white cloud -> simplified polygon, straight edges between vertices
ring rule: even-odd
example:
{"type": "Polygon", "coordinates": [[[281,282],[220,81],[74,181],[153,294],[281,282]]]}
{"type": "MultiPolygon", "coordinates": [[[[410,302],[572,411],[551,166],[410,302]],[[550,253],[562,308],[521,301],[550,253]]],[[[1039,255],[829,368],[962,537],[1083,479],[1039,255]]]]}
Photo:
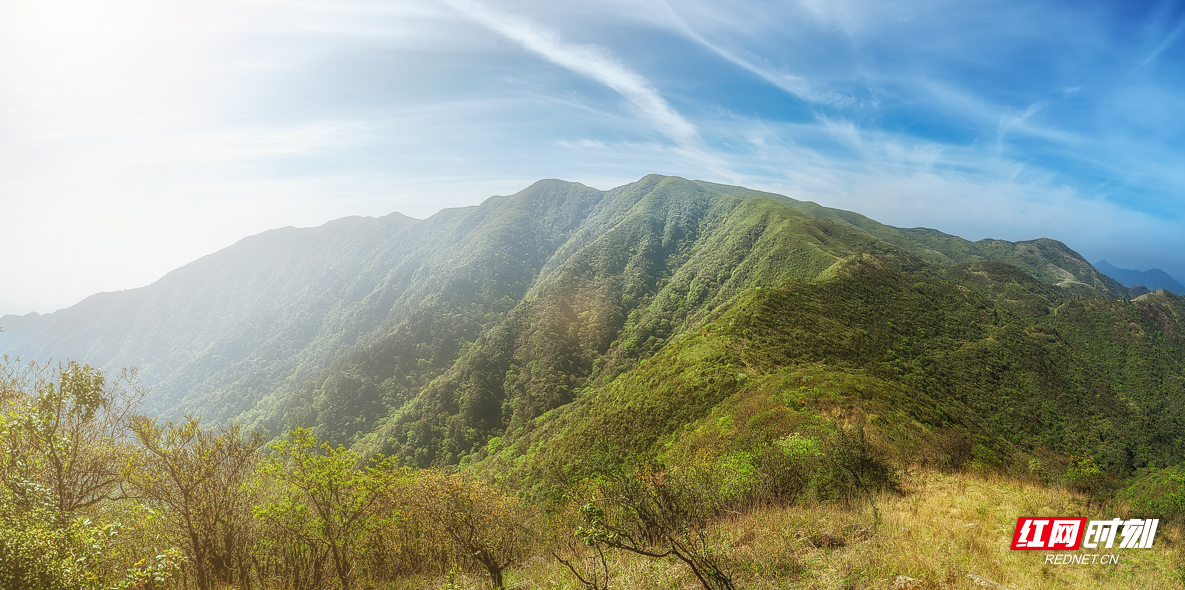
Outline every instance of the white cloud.
{"type": "Polygon", "coordinates": [[[679,32],[727,60],[756,75],[776,87],[792,95],[809,102],[837,106],[848,104],[850,100],[837,94],[818,90],[803,76],[774,68],[760,63],[760,58],[754,57],[747,60],[736,53],[710,41],[691,27],[684,19],[663,0],[659,1],[665,9],[669,20],[679,32]]]}
{"type": "Polygon", "coordinates": [[[442,0],[448,5],[490,30],[516,42],[526,49],[556,64],[593,79],[609,87],[623,96],[660,132],[680,146],[699,148],[701,144],[696,128],[673,108],[646,79],[624,65],[609,52],[597,46],[566,43],[555,33],[527,20],[492,10],[469,0],[442,0]]]}
{"type": "Polygon", "coordinates": [[[1030,104],[1022,113],[1018,114],[1010,113],[1000,117],[996,135],[996,142],[998,151],[1002,150],[1005,137],[1012,130],[1022,126],[1033,116],[1044,107],[1040,104],[1030,104]]]}
{"type": "Polygon", "coordinates": [[[1185,19],[1182,19],[1172,31],[1170,31],[1162,41],[1143,62],[1141,62],[1137,69],[1146,66],[1172,45],[1178,38],[1185,29],[1185,19]]]}

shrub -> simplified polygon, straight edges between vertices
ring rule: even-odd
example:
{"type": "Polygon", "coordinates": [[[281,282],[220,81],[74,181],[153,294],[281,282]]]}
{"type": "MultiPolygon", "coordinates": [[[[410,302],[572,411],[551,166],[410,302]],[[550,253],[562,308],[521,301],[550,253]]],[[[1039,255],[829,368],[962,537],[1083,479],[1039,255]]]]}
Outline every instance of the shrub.
{"type": "Polygon", "coordinates": [[[728,505],[703,469],[667,470],[650,465],[629,473],[621,473],[596,485],[591,491],[596,499],[586,503],[579,509],[585,525],[577,529],[576,535],[595,548],[607,547],[626,551],[653,558],[674,557],[688,566],[706,590],[731,590],[735,586],[717,554],[715,540],[709,530],[709,524],[719,517],[728,505]]]}
{"type": "Polygon", "coordinates": [[[358,573],[356,567],[370,531],[381,526],[384,517],[372,509],[393,482],[397,472],[393,470],[394,461],[380,456],[373,458],[369,465],[358,455],[340,445],[335,448],[326,443],[319,443],[309,429],[290,430],[288,440],[280,440],[269,446],[272,454],[259,465],[261,472],[274,478],[282,488],[281,499],[255,507],[256,516],[274,524],[287,542],[305,546],[314,554],[326,555],[342,589],[352,589],[358,573]]]}
{"type": "Polygon", "coordinates": [[[757,459],[757,470],[755,476],[757,483],[756,497],[760,502],[768,504],[787,504],[795,502],[807,491],[814,469],[822,456],[816,440],[792,434],[776,441],[762,452],[757,459]]]}
{"type": "Polygon", "coordinates": [[[426,470],[418,473],[409,490],[408,507],[414,512],[417,522],[428,527],[428,536],[438,543],[444,541],[452,546],[454,557],[486,570],[495,589],[503,588],[503,571],[509,566],[525,557],[532,546],[531,515],[526,506],[515,497],[469,474],[448,474],[433,470],[426,470]]]}
{"type": "Polygon", "coordinates": [[[898,490],[900,486],[898,474],[887,458],[887,454],[871,445],[862,426],[857,426],[840,430],[827,439],[822,446],[817,469],[809,484],[811,493],[819,500],[855,504],[871,499],[873,493],[886,490],[898,490]]]}

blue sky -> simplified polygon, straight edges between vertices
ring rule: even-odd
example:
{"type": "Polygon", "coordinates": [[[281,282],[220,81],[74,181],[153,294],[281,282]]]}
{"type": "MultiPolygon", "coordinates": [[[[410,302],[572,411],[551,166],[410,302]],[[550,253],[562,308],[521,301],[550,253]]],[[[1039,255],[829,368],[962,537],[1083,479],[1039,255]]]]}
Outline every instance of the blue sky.
{"type": "Polygon", "coordinates": [[[381,215],[395,211],[418,217],[519,190],[542,178],[562,178],[607,190],[654,172],[742,185],[859,212],[891,225],[932,227],[971,239],[1059,238],[1088,258],[1139,269],[1158,267],[1185,279],[1185,7],[1180,2],[750,1],[611,0],[579,4],[533,1],[303,1],[1,0],[0,5],[0,304],[0,313],[49,312],[96,292],[142,287],[172,269],[254,233],[286,225],[309,226],[347,215],[381,215]]]}

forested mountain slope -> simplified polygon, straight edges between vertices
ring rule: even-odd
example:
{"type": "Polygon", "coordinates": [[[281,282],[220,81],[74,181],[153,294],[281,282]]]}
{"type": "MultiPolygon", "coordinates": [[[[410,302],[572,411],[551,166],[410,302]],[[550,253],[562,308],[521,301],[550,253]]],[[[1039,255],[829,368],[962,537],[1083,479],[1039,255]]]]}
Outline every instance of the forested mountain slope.
{"type": "Polygon", "coordinates": [[[148,287],[95,295],[72,307],[42,316],[7,317],[1,318],[0,350],[34,360],[70,358],[108,369],[139,365],[148,384],[156,387],[155,405],[162,410],[176,404],[190,391],[207,391],[236,384],[249,387],[261,371],[270,371],[299,352],[331,354],[353,343],[361,334],[373,328],[375,314],[382,319],[387,310],[377,310],[366,301],[374,282],[370,252],[397,236],[405,236],[416,221],[394,213],[384,218],[344,218],[314,229],[281,228],[253,236],[174,271],[148,287]]]}
{"type": "Polygon", "coordinates": [[[397,455],[417,466],[460,461],[498,435],[529,429],[540,416],[600,389],[689,334],[756,288],[808,282],[837,271],[837,262],[865,252],[886,260],[916,260],[934,269],[970,269],[965,264],[992,260],[1015,266],[1024,288],[989,285],[998,307],[1045,313],[1081,294],[1120,304],[1131,292],[1099,273],[1066,245],[1050,240],[1014,243],[991,240],[971,242],[933,230],[892,228],[855,214],[745,189],[670,177],[652,176],[606,192],[555,180],[541,181],[515,195],[491,198],[479,206],[447,210],[421,222],[395,214],[380,219],[348,218],[317,228],[271,230],[183,267],[143,289],[97,295],[71,308],[43,316],[0,317],[0,351],[35,359],[71,357],[101,367],[140,366],[152,391],[151,408],[172,417],[191,411],[212,419],[239,419],[272,435],[295,426],[315,426],[323,438],[397,455]]]}
{"type": "Polygon", "coordinates": [[[951,252],[935,260],[944,264],[995,257],[1044,271],[1045,283],[1026,278],[1060,300],[1076,294],[1123,296],[1127,290],[1102,276],[1063,244],[1048,240],[1017,244],[1002,242],[976,244],[924,230],[896,230],[856,216],[743,189],[670,178],[652,177],[611,191],[583,227],[545,265],[531,290],[499,321],[462,352],[456,362],[428,380],[406,371],[411,362],[426,364],[401,344],[410,334],[403,326],[337,360],[331,370],[261,407],[252,423],[272,433],[296,426],[312,426],[334,439],[360,444],[364,450],[398,455],[415,466],[458,462],[492,437],[528,428],[536,418],[612,380],[707,320],[714,311],[755,287],[776,285],[787,279],[811,281],[840,260],[859,252],[893,256],[901,249],[869,232],[894,236],[899,246],[934,258],[941,253],[909,235],[951,252]],[[822,218],[842,215],[861,223],[838,223],[822,218]]]}
{"type": "Polygon", "coordinates": [[[1185,458],[1185,299],[1162,291],[1125,302],[1105,297],[1070,297],[1007,265],[984,261],[942,269],[905,254],[882,257],[864,254],[846,259],[815,282],[788,279],[776,287],[752,289],[725,312],[631,370],[474,455],[472,460],[499,475],[533,487],[560,486],[619,468],[633,457],[696,456],[698,461],[727,463],[729,472],[751,473],[763,450],[797,435],[809,437],[836,424],[867,425],[881,431],[896,449],[914,449],[902,464],[931,459],[935,465],[976,461],[989,468],[1034,460],[1035,470],[1049,457],[1090,457],[1110,473],[1131,473],[1138,468],[1175,466],[1185,458]]]}

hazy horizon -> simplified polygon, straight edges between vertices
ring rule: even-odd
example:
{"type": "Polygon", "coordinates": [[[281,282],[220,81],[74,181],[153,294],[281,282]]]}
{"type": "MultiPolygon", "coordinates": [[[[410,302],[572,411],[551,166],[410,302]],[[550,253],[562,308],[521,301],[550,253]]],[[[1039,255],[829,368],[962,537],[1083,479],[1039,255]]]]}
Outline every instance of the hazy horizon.
{"type": "MultiPolygon", "coordinates": [[[[35,313],[43,315],[48,313],[52,313],[71,306],[92,295],[98,294],[99,292],[88,294],[78,301],[69,304],[55,309],[46,311],[34,310],[22,312],[5,310],[2,305],[0,308],[0,317],[7,315],[26,315],[30,313],[35,313]]],[[[351,217],[363,217],[371,219],[376,219],[384,216],[380,215],[378,216],[347,216],[327,221],[325,223],[314,226],[303,226],[299,227],[295,226],[285,226],[281,228],[272,228],[260,233],[281,229],[295,228],[300,229],[306,229],[323,226],[333,222],[351,217]]],[[[159,277],[143,285],[139,285],[117,290],[118,291],[123,291],[132,290],[149,286],[164,276],[159,277]]],[[[215,252],[210,252],[185,263],[177,268],[180,268],[205,256],[215,252]]],[[[418,221],[421,221],[431,216],[416,218],[418,217],[404,216],[409,217],[418,221]]],[[[396,211],[386,214],[388,215],[403,215],[401,212],[396,211]]],[[[242,240],[260,234],[253,234],[250,236],[245,236],[239,240],[236,240],[235,243],[242,240]]],[[[616,187],[603,188],[593,187],[603,191],[609,190],[616,187]]],[[[463,207],[470,207],[478,205],[480,203],[476,203],[472,205],[461,206],[463,207]]],[[[498,196],[509,196],[507,195],[492,195],[486,199],[498,196]]],[[[1177,276],[1172,277],[1180,282],[1185,282],[1180,280],[1177,276]]],[[[1097,263],[1099,261],[1089,261],[1092,265],[1097,263]]],[[[171,269],[164,274],[166,274],[177,269],[171,269]]],[[[1145,271],[1150,269],[1133,269],[1145,271]]],[[[1119,270],[1133,270],[1120,268],[1119,270]]],[[[1074,246],[1067,244],[1072,248],[1074,246]]],[[[0,328],[4,327],[1,324],[0,328]]]]}

